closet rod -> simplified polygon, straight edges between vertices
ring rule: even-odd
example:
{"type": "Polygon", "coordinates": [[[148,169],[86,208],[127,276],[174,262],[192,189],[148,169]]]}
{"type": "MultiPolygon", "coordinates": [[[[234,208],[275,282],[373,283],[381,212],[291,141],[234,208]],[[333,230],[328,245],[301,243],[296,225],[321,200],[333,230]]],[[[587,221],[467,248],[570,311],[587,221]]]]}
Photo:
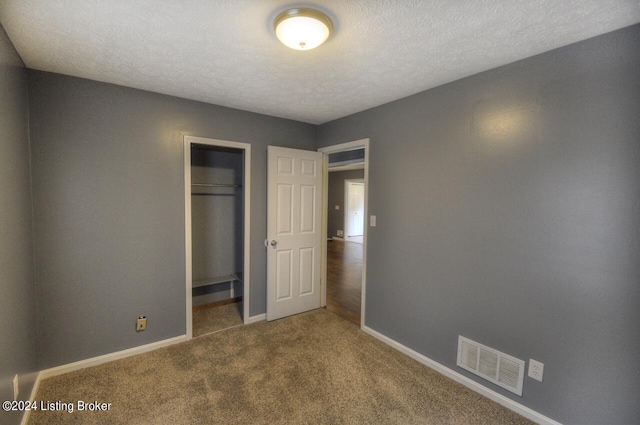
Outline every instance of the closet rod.
{"type": "Polygon", "coordinates": [[[194,183],[190,185],[192,186],[207,187],[242,187],[242,185],[232,184],[212,184],[198,183],[194,183]]]}

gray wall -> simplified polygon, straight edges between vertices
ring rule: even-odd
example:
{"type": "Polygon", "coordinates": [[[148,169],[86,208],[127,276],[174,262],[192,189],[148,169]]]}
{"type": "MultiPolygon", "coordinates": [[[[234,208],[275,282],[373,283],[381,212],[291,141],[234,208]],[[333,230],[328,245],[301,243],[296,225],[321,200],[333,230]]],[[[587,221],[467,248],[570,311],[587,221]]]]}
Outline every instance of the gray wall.
{"type": "Polygon", "coordinates": [[[328,205],[328,224],[327,229],[329,238],[337,236],[337,229],[344,230],[344,216],[345,212],[344,197],[344,182],[348,179],[364,179],[364,169],[356,170],[329,172],[328,205]],[[340,206],[339,210],[334,209],[336,205],[340,206]]]}
{"type": "Polygon", "coordinates": [[[377,227],[370,229],[368,242],[366,325],[433,359],[545,415],[565,423],[639,423],[640,367],[640,78],[640,24],[483,73],[320,126],[317,145],[324,146],[370,137],[370,214],[377,215],[377,227]],[[526,377],[522,399],[455,367],[457,336],[462,335],[525,360],[532,358],[545,363],[543,384],[526,377]]]}
{"type": "Polygon", "coordinates": [[[190,135],[252,143],[251,246],[251,316],[265,312],[266,253],[263,243],[266,233],[266,150],[268,144],[307,149],[314,148],[316,126],[83,79],[30,70],[28,74],[30,107],[36,246],[36,278],[39,295],[39,336],[41,368],[46,368],[185,334],[183,136],[190,135]],[[149,318],[146,332],[135,333],[135,318],[143,314],[149,318]]]}
{"type": "MultiPolygon", "coordinates": [[[[13,378],[16,373],[20,375],[20,399],[29,399],[37,370],[36,296],[33,272],[32,210],[30,180],[27,88],[27,71],[1,26],[0,29],[0,401],[13,400],[13,378]]],[[[21,413],[0,411],[0,424],[18,424],[21,419],[21,413]]]]}

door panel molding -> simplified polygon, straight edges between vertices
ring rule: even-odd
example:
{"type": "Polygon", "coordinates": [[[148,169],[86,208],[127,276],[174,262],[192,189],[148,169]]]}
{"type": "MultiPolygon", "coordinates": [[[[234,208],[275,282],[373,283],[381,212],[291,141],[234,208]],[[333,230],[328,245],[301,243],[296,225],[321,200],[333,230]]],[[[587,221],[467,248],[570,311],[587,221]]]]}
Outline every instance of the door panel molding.
{"type": "Polygon", "coordinates": [[[322,190],[323,176],[321,172],[323,155],[314,151],[268,146],[267,201],[267,320],[273,320],[321,307],[320,272],[322,228],[321,221],[322,190]]]}

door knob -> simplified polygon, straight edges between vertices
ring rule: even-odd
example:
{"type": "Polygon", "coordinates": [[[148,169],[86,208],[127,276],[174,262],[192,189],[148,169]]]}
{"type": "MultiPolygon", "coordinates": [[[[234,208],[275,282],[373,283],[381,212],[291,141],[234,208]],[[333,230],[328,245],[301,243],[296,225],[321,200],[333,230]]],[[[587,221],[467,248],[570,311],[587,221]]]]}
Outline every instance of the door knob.
{"type": "Polygon", "coordinates": [[[270,244],[272,247],[276,247],[277,245],[277,241],[275,240],[271,240],[270,244]]]}

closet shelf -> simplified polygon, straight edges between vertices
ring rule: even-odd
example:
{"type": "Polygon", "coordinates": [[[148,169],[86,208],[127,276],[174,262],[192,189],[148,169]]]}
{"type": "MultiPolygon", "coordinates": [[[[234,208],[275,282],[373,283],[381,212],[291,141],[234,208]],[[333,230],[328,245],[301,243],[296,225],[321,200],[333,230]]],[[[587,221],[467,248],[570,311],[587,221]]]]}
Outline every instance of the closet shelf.
{"type": "MultiPolygon", "coordinates": [[[[199,183],[195,183],[191,184],[192,187],[215,188],[242,188],[242,185],[236,184],[219,184],[199,183]]],[[[218,196],[223,194],[218,193],[206,192],[193,192],[192,190],[192,195],[201,196],[218,196]]]]}
{"type": "Polygon", "coordinates": [[[198,183],[192,183],[191,186],[202,187],[230,187],[237,188],[242,187],[242,185],[236,184],[218,184],[198,183]]]}
{"type": "Polygon", "coordinates": [[[220,276],[192,281],[192,288],[196,288],[201,287],[236,281],[243,282],[241,277],[242,273],[238,272],[234,273],[228,275],[220,276]]]}

